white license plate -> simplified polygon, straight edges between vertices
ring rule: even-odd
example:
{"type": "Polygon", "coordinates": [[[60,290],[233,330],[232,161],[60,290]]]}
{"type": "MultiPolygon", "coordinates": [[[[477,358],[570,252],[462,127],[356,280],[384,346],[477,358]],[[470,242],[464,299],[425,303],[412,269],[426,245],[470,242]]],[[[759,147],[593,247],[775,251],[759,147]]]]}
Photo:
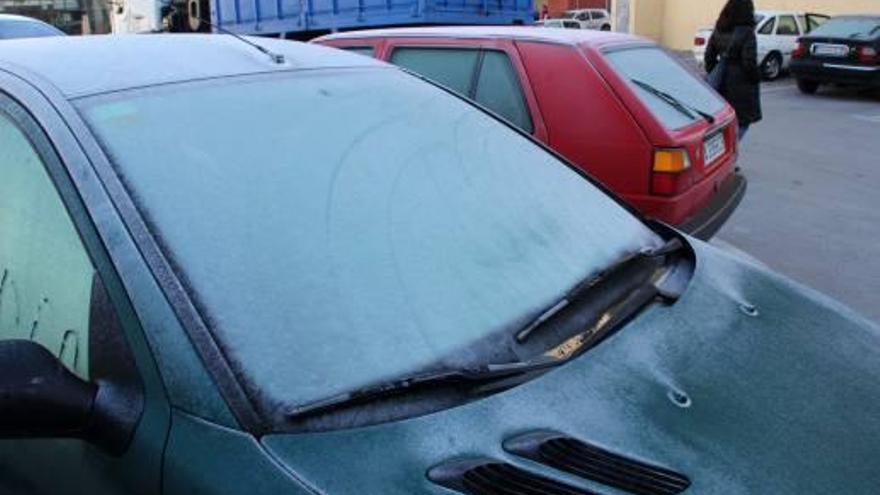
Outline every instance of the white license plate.
{"type": "Polygon", "coordinates": [[[726,151],[726,147],[725,138],[723,133],[719,133],[707,139],[704,143],[704,155],[705,159],[704,162],[707,166],[722,156],[726,151]]]}
{"type": "Polygon", "coordinates": [[[813,54],[818,56],[835,57],[845,57],[849,55],[850,49],[847,45],[833,44],[816,43],[812,46],[813,54]]]}

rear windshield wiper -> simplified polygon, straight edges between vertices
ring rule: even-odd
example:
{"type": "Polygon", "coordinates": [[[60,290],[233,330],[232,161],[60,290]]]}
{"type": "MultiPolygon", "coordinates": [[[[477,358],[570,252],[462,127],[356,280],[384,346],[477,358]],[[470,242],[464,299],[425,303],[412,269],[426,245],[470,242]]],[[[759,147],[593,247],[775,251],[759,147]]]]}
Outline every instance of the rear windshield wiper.
{"type": "Polygon", "coordinates": [[[705,120],[710,124],[714,124],[715,120],[714,116],[699,109],[685,103],[668,93],[659,89],[652,85],[643,81],[634,78],[630,80],[642,89],[655,96],[691,119],[696,119],[697,115],[705,120]]]}
{"type": "Polygon", "coordinates": [[[534,360],[501,364],[491,364],[476,367],[423,373],[361,388],[290,409],[286,415],[288,419],[294,420],[325,413],[342,408],[384,398],[405,394],[417,388],[447,384],[452,385],[459,384],[473,386],[512,377],[546,370],[564,363],[568,360],[543,356],[534,360]]]}
{"type": "MultiPolygon", "coordinates": [[[[526,342],[531,336],[551,319],[573,303],[581,298],[592,289],[622,268],[638,260],[663,257],[673,254],[683,249],[684,245],[680,239],[673,238],[658,248],[645,249],[624,258],[599,274],[589,278],[575,286],[557,302],[551,306],[521,330],[516,333],[516,340],[520,343],[526,342]]],[[[670,293],[669,298],[674,298],[670,293]]]]}

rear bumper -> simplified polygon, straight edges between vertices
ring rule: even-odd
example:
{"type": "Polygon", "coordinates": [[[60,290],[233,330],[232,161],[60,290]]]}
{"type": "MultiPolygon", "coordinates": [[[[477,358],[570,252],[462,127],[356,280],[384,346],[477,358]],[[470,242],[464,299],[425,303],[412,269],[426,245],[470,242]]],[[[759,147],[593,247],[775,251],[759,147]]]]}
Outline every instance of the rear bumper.
{"type": "Polygon", "coordinates": [[[880,86],[880,66],[872,66],[858,65],[848,61],[814,60],[792,60],[791,65],[791,72],[798,79],[808,80],[826,84],[831,83],[835,84],[861,86],[880,86]]]}
{"type": "Polygon", "coordinates": [[[678,228],[693,236],[705,240],[711,239],[726,222],[742,201],[747,189],[747,181],[744,176],[739,173],[733,173],[725,181],[709,203],[693,216],[681,224],[678,228]]]}

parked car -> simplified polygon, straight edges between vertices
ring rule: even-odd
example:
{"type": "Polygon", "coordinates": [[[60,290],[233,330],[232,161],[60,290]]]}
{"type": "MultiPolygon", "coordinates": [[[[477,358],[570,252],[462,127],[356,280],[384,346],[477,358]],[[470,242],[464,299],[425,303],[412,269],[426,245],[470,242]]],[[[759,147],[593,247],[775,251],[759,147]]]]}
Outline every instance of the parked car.
{"type": "MultiPolygon", "coordinates": [[[[758,58],[763,76],[768,80],[774,80],[781,76],[790,66],[791,56],[800,35],[808,33],[828,20],[828,16],[820,14],[794,11],[757,11],[756,16],[756,32],[758,43],[758,58]]],[[[694,40],[694,56],[699,64],[704,64],[704,58],[707,44],[713,32],[713,28],[703,28],[698,31],[694,40]]]]}
{"type": "Polygon", "coordinates": [[[64,36],[63,32],[51,25],[39,20],[23,16],[7,14],[0,14],[0,40],[6,39],[44,37],[51,36],[64,36]]]}
{"type": "Polygon", "coordinates": [[[880,485],[874,454],[880,441],[880,329],[839,304],[748,261],[639,217],[570,164],[466,100],[368,57],[275,39],[241,40],[225,35],[153,35],[9,41],[0,52],[0,312],[0,493],[39,495],[495,494],[680,493],[877,493],[880,485]]]}
{"type": "Polygon", "coordinates": [[[590,31],[492,27],[488,28],[449,27],[397,29],[341,33],[320,38],[315,42],[347,49],[368,49],[378,57],[428,77],[480,103],[578,165],[644,213],[704,238],[712,237],[738,205],[746,189],[745,179],[735,172],[737,149],[735,115],[731,107],[654,43],[633,36],[590,31]]]}
{"type": "Polygon", "coordinates": [[[534,26],[538,27],[555,28],[578,29],[582,29],[582,26],[580,22],[572,19],[545,19],[543,20],[539,20],[534,23],[534,26]]]}
{"type": "Polygon", "coordinates": [[[611,15],[607,10],[601,9],[578,9],[567,11],[563,13],[563,19],[573,19],[580,22],[582,29],[588,29],[606,31],[611,31],[611,15]]]}
{"type": "Polygon", "coordinates": [[[800,38],[793,55],[792,71],[802,92],[809,94],[815,93],[822,84],[835,84],[874,88],[880,87],[880,16],[842,16],[834,18],[807,36],[800,38]]]}

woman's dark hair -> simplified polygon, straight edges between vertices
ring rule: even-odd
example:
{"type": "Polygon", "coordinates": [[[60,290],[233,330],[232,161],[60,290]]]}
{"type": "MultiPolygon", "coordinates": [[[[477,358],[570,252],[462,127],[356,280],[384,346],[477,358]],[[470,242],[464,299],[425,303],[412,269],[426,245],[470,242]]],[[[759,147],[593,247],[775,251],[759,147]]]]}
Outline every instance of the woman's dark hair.
{"type": "Polygon", "coordinates": [[[721,13],[716,23],[716,30],[723,32],[732,32],[738,26],[744,26],[755,27],[755,10],[753,0],[728,0],[721,13]]]}

